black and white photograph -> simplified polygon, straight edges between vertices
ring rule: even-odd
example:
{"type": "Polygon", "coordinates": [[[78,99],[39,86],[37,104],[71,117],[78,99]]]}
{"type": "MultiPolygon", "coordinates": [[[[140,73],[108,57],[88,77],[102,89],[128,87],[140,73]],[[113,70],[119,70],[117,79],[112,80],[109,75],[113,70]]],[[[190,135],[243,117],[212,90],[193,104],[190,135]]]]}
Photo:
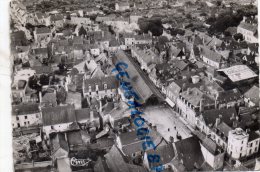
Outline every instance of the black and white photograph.
{"type": "Polygon", "coordinates": [[[9,0],[9,14],[10,66],[10,114],[3,114],[10,117],[10,122],[5,122],[11,129],[12,164],[14,172],[175,172],[198,171],[260,171],[260,133],[259,74],[258,11],[258,0],[9,0]]]}

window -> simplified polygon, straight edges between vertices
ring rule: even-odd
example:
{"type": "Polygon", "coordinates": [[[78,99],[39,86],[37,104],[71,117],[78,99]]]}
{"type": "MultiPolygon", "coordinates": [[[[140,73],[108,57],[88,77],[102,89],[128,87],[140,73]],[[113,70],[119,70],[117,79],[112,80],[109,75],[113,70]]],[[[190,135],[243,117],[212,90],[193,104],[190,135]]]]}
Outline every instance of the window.
{"type": "Polygon", "coordinates": [[[242,153],[241,152],[239,157],[241,158],[242,157],[242,153]]]}
{"type": "Polygon", "coordinates": [[[250,143],[250,147],[252,147],[253,143],[250,143]]]}
{"type": "Polygon", "coordinates": [[[240,150],[242,151],[243,147],[242,146],[240,150]]]}
{"type": "Polygon", "coordinates": [[[30,124],[29,120],[27,123],[30,124]]]}
{"type": "Polygon", "coordinates": [[[18,129],[20,126],[20,124],[18,122],[17,125],[18,129]]]}
{"type": "Polygon", "coordinates": [[[19,117],[16,117],[17,122],[19,119],[19,117]]]}
{"type": "Polygon", "coordinates": [[[251,154],[252,153],[252,149],[250,149],[249,154],[251,154]]]}
{"type": "Polygon", "coordinates": [[[24,125],[26,125],[26,122],[24,122],[24,125]]]}
{"type": "Polygon", "coordinates": [[[51,129],[54,129],[53,125],[52,127],[51,125],[51,129]]]}
{"type": "Polygon", "coordinates": [[[27,119],[27,116],[24,116],[25,119],[27,119]]]}
{"type": "Polygon", "coordinates": [[[39,118],[38,114],[36,114],[36,118],[39,118]]]}

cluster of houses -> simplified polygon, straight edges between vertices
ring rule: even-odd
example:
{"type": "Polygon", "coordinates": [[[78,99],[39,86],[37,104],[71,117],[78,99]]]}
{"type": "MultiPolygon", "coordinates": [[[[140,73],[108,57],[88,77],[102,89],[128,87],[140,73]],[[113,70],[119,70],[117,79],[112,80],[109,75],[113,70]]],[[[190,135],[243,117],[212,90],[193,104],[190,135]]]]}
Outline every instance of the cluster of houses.
{"type": "MultiPolygon", "coordinates": [[[[35,27],[27,32],[19,30],[11,33],[11,49],[13,61],[12,104],[12,116],[13,136],[17,138],[37,132],[37,137],[31,141],[29,151],[33,161],[40,161],[42,152],[46,152],[53,165],[58,171],[76,171],[115,172],[121,171],[138,172],[150,171],[155,167],[163,165],[165,171],[188,171],[199,170],[203,171],[224,170],[252,170],[252,166],[247,168],[242,164],[259,156],[260,137],[259,122],[259,87],[258,78],[259,56],[258,47],[257,16],[243,19],[234,31],[243,35],[244,40],[236,40],[232,37],[218,36],[211,36],[204,31],[183,29],[184,33],[171,37],[165,35],[158,37],[154,36],[151,32],[140,34],[134,31],[127,33],[117,29],[119,25],[127,28],[133,23],[138,24],[138,18],[149,17],[147,13],[143,15],[140,11],[168,5],[178,8],[183,8],[183,3],[172,1],[149,1],[141,3],[135,2],[131,8],[129,2],[118,2],[114,3],[116,12],[132,12],[128,17],[122,17],[115,14],[106,15],[100,8],[72,10],[68,15],[58,11],[46,12],[30,12],[20,1],[12,1],[10,6],[17,18],[17,23],[29,23],[35,27]],[[131,85],[138,94],[145,107],[166,103],[168,107],[174,110],[193,134],[189,138],[175,140],[171,138],[164,138],[154,125],[146,121],[145,125],[149,130],[156,146],[156,150],[149,148],[144,151],[142,146],[143,142],[136,135],[137,128],[133,123],[127,103],[129,99],[124,92],[112,70],[120,60],[128,64],[127,72],[131,77],[131,85]],[[160,164],[156,163],[150,164],[147,155],[153,153],[159,154],[161,158],[160,164]],[[166,37],[167,41],[157,45],[161,37],[166,37]],[[92,15],[98,15],[93,20],[92,15]]],[[[21,161],[19,165],[14,166],[18,170],[23,170],[27,168],[21,161]]],[[[254,164],[255,169],[260,169],[257,158],[254,164]]],[[[164,33],[168,31],[164,25],[164,33]]]]}

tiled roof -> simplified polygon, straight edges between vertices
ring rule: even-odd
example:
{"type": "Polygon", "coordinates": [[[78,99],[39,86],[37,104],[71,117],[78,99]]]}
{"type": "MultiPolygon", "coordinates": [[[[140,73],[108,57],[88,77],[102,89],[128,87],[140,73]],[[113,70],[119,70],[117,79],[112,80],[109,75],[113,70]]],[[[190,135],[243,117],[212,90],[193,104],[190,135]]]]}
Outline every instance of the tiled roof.
{"type": "Polygon", "coordinates": [[[149,150],[145,153],[150,154],[156,154],[160,156],[160,162],[158,163],[153,163],[149,164],[151,168],[154,167],[156,167],[160,165],[161,164],[165,164],[170,163],[170,162],[174,157],[175,155],[173,146],[170,142],[169,144],[157,147],[155,150],[151,149],[153,150],[149,150]]]}
{"type": "Polygon", "coordinates": [[[24,115],[28,114],[39,113],[39,104],[26,104],[22,105],[16,105],[12,106],[12,115],[24,115]]]}
{"type": "Polygon", "coordinates": [[[252,31],[254,34],[257,30],[257,25],[253,25],[249,23],[241,22],[238,27],[240,27],[249,31],[252,31]]]}
{"type": "Polygon", "coordinates": [[[202,154],[200,145],[199,140],[195,137],[191,137],[177,142],[175,142],[176,150],[177,151],[176,154],[177,154],[179,159],[182,159],[184,166],[186,167],[187,171],[192,171],[194,168],[195,163],[200,167],[204,161],[203,155],[202,154]]]}
{"type": "Polygon", "coordinates": [[[217,109],[207,110],[206,110],[203,112],[202,113],[203,118],[207,126],[208,125],[210,124],[215,125],[216,119],[217,118],[221,115],[221,120],[220,118],[221,122],[222,122],[226,123],[228,126],[232,126],[233,122],[231,119],[231,118],[233,114],[235,118],[237,115],[236,109],[233,107],[229,108],[217,109]]]}
{"type": "Polygon", "coordinates": [[[96,90],[96,86],[97,84],[100,91],[102,90],[105,90],[104,85],[105,84],[107,84],[107,89],[117,89],[119,86],[119,84],[115,77],[116,76],[109,76],[107,77],[97,78],[93,78],[84,80],[85,86],[85,87],[84,91],[87,92],[89,91],[89,86],[91,86],[92,91],[95,91],[96,90]]]}
{"type": "Polygon", "coordinates": [[[232,101],[241,99],[242,94],[240,92],[238,89],[231,89],[233,90],[223,91],[224,92],[219,92],[218,100],[220,103],[225,102],[230,102],[232,101]]]}
{"type": "Polygon", "coordinates": [[[51,32],[51,30],[47,27],[43,27],[41,28],[35,28],[36,34],[50,34],[51,32]]]}
{"type": "Polygon", "coordinates": [[[74,107],[70,105],[66,106],[60,106],[48,108],[42,108],[42,115],[43,125],[46,126],[59,124],[66,123],[71,123],[76,121],[75,112],[74,107]]]}
{"type": "Polygon", "coordinates": [[[70,146],[73,145],[79,145],[83,144],[81,133],[80,131],[69,131],[71,132],[66,132],[68,143],[70,146]]]}
{"type": "Polygon", "coordinates": [[[190,92],[186,91],[181,93],[182,97],[184,98],[190,103],[194,106],[196,107],[199,106],[200,102],[200,100],[204,99],[203,104],[205,105],[209,105],[207,104],[211,105],[215,103],[214,102],[210,97],[206,95],[201,91],[198,88],[194,87],[196,88],[192,88],[188,91],[190,92]]]}
{"type": "Polygon", "coordinates": [[[52,67],[50,66],[33,66],[32,69],[36,71],[36,74],[50,74],[52,71],[52,67]]]}
{"type": "Polygon", "coordinates": [[[131,85],[132,85],[134,89],[141,98],[144,102],[145,101],[153,95],[153,93],[152,91],[143,79],[139,72],[137,72],[137,71],[133,64],[132,64],[124,53],[125,52],[119,51],[115,54],[115,58],[112,59],[114,64],[115,64],[118,62],[122,61],[128,64],[128,68],[125,70],[127,71],[129,75],[132,79],[131,85]]]}
{"type": "Polygon", "coordinates": [[[75,110],[75,114],[76,118],[77,121],[88,120],[90,119],[90,115],[93,111],[93,115],[94,119],[98,118],[100,117],[96,109],[84,108],[83,109],[79,109],[75,110]]]}
{"type": "Polygon", "coordinates": [[[69,150],[68,144],[66,140],[65,139],[65,134],[63,133],[54,133],[50,135],[50,139],[51,145],[52,153],[54,153],[59,149],[61,148],[68,152],[69,150]]]}
{"type": "Polygon", "coordinates": [[[214,51],[209,49],[208,47],[202,46],[201,47],[201,54],[207,58],[213,61],[220,63],[222,60],[222,56],[214,51]]]}
{"type": "Polygon", "coordinates": [[[258,87],[254,85],[254,86],[247,91],[244,95],[245,97],[251,99],[249,100],[255,103],[257,104],[255,105],[259,105],[259,99],[260,101],[259,94],[259,87],[258,87]]]}

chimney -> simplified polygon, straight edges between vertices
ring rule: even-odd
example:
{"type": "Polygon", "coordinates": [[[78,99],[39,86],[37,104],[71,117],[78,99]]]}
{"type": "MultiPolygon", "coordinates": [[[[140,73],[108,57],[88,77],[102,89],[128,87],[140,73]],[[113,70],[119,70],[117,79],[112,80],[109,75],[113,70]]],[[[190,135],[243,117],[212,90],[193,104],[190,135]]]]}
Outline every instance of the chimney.
{"type": "Polygon", "coordinates": [[[42,100],[42,92],[40,90],[39,95],[39,101],[41,104],[42,100]]]}
{"type": "Polygon", "coordinates": [[[200,105],[199,110],[201,113],[204,109],[203,104],[203,99],[200,100],[200,105]]]}
{"type": "Polygon", "coordinates": [[[171,137],[170,135],[169,140],[170,143],[174,143],[174,139],[172,135],[171,137]]]}
{"type": "Polygon", "coordinates": [[[219,116],[217,119],[216,117],[215,127],[219,127],[217,126],[219,125],[221,120],[220,120],[219,116]]]}
{"type": "Polygon", "coordinates": [[[218,107],[218,95],[219,97],[218,93],[215,98],[215,109],[219,108],[218,107]]]}
{"type": "Polygon", "coordinates": [[[232,115],[230,119],[231,120],[235,119],[235,114],[233,112],[232,115]]]}
{"type": "Polygon", "coordinates": [[[233,127],[236,128],[237,126],[237,121],[233,121],[233,127]]]}
{"type": "Polygon", "coordinates": [[[245,22],[247,18],[245,17],[247,16],[243,16],[243,22],[245,22]]]}
{"type": "Polygon", "coordinates": [[[92,111],[90,111],[90,122],[93,122],[94,120],[94,112],[92,111]]]}

